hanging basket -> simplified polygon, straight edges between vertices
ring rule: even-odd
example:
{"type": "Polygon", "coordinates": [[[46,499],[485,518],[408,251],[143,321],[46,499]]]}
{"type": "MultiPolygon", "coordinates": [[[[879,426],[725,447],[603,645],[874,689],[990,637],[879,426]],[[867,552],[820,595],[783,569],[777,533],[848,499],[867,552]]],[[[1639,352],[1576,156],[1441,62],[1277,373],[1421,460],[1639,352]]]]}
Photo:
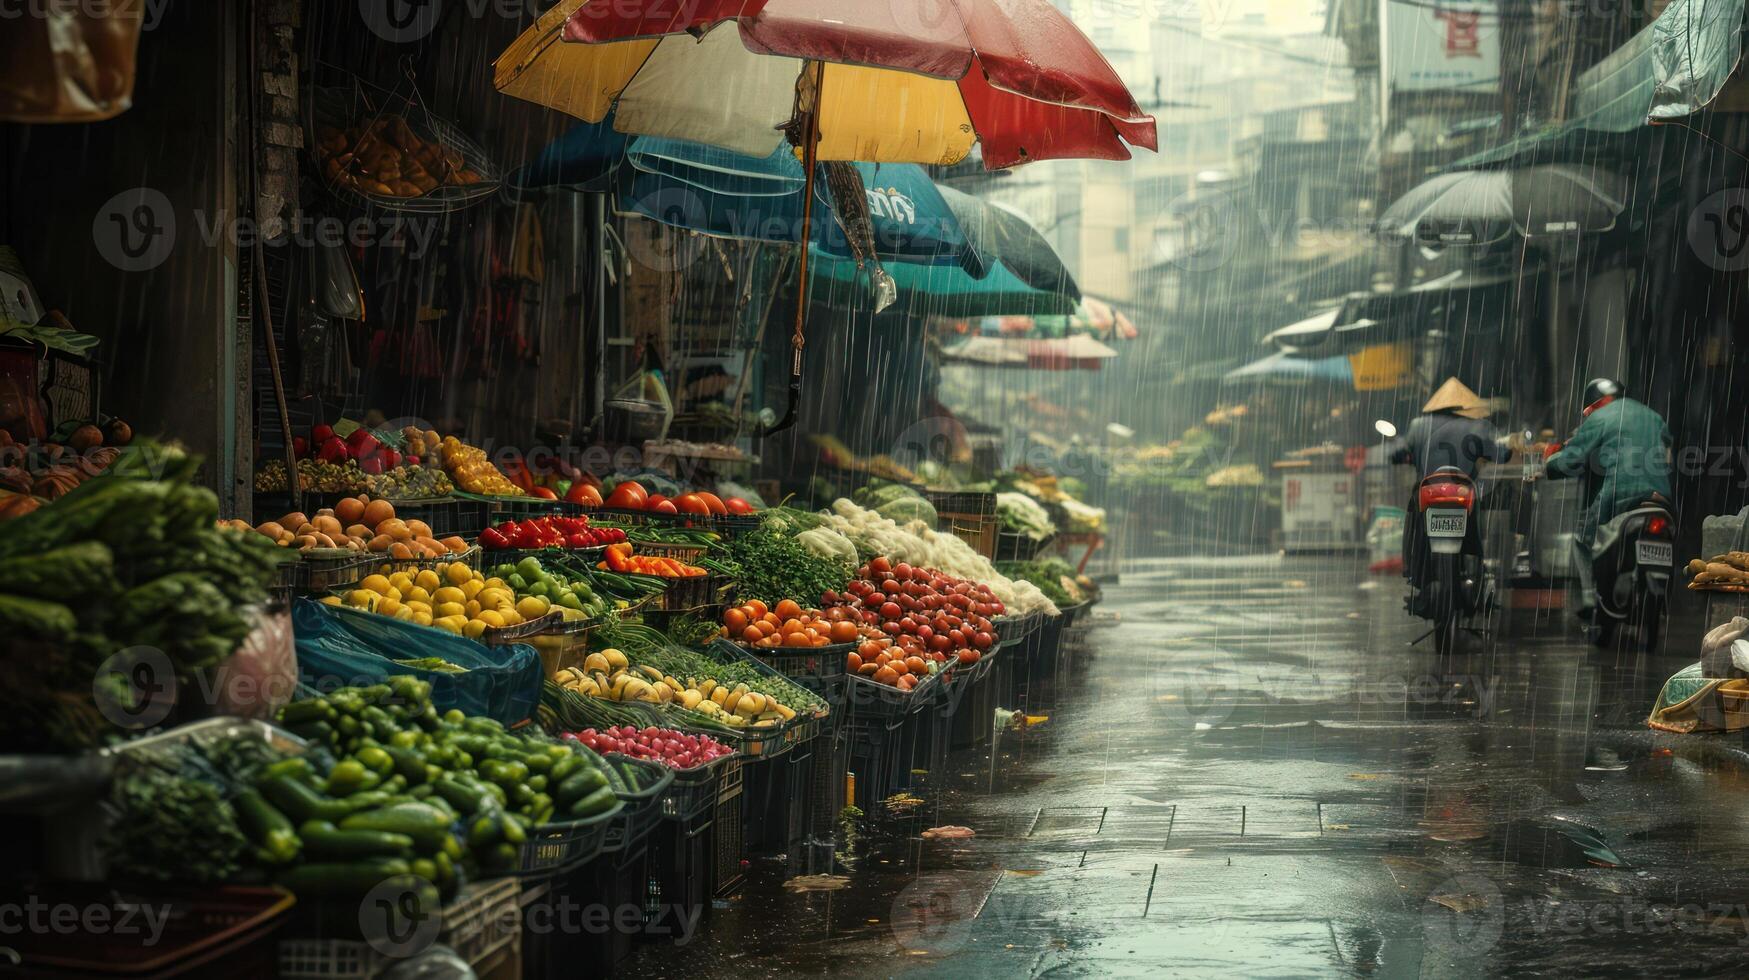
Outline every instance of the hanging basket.
{"type": "Polygon", "coordinates": [[[352,76],[340,85],[315,88],[311,101],[308,144],[321,184],[340,201],[360,210],[378,209],[419,214],[445,214],[472,205],[497,193],[502,174],[482,149],[456,126],[426,109],[411,82],[394,92],[384,92],[352,76]]]}

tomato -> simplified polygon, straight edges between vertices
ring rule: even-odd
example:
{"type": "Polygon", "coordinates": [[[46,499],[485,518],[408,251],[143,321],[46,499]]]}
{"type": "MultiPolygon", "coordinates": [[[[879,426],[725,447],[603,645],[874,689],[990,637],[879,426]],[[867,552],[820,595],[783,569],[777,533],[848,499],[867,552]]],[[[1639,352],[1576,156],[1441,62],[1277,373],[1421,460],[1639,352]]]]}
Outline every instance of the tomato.
{"type": "Polygon", "coordinates": [[[647,510],[654,510],[660,503],[665,502],[668,498],[661,494],[651,494],[644,499],[643,508],[647,510]]]}
{"type": "Polygon", "coordinates": [[[617,486],[605,501],[607,507],[619,509],[642,509],[643,503],[647,496],[640,485],[633,481],[627,481],[617,486]]]}
{"type": "Polygon", "coordinates": [[[531,491],[531,495],[542,499],[551,500],[557,500],[558,498],[555,492],[550,488],[543,486],[534,486],[531,491]]]}
{"type": "Polygon", "coordinates": [[[704,503],[712,515],[724,515],[728,513],[725,503],[715,495],[704,491],[697,491],[696,494],[704,503]]]}
{"type": "Polygon", "coordinates": [[[603,503],[603,499],[597,487],[579,481],[573,483],[565,496],[565,501],[587,507],[600,507],[603,503]]]}
{"type": "Polygon", "coordinates": [[[723,502],[728,513],[740,515],[752,514],[755,510],[748,502],[741,498],[737,497],[732,497],[723,502]]]}
{"type": "Polygon", "coordinates": [[[655,512],[667,514],[675,514],[679,512],[672,501],[663,500],[650,509],[655,512]]]}
{"type": "Polygon", "coordinates": [[[709,516],[711,511],[707,503],[696,494],[688,493],[676,499],[675,503],[680,513],[702,516],[709,516]]]}

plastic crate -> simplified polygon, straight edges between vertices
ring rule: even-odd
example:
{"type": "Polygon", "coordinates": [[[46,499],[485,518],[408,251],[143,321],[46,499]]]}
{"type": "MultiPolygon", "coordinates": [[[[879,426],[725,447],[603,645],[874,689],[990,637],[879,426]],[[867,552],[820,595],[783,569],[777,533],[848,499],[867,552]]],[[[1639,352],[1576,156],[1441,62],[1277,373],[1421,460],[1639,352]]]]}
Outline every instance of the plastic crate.
{"type": "Polygon", "coordinates": [[[997,494],[990,492],[923,490],[920,494],[941,516],[949,513],[966,515],[975,517],[996,515],[997,494]]]}
{"type": "Polygon", "coordinates": [[[946,675],[945,670],[928,677],[908,693],[884,684],[880,684],[860,675],[846,675],[844,711],[854,719],[875,716],[896,719],[925,708],[932,693],[946,675]]]}
{"type": "Polygon", "coordinates": [[[277,976],[283,980],[368,980],[380,974],[390,963],[389,957],[363,941],[334,939],[297,939],[281,941],[278,945],[278,961],[277,976]]]}
{"type": "Polygon", "coordinates": [[[848,654],[856,649],[856,643],[846,643],[794,651],[783,648],[753,649],[740,648],[746,655],[764,664],[825,700],[833,712],[840,710],[844,702],[848,654]]]}
{"type": "Polygon", "coordinates": [[[708,764],[689,770],[677,772],[661,798],[660,811],[662,817],[670,821],[688,822],[708,814],[719,798],[724,786],[731,782],[737,792],[742,784],[741,768],[743,762],[738,755],[722,756],[708,764]]]}
{"type": "Polygon", "coordinates": [[[806,792],[808,796],[809,831],[808,836],[811,841],[829,843],[835,840],[838,832],[838,818],[846,802],[846,784],[847,742],[843,735],[843,726],[837,726],[824,733],[811,754],[811,767],[806,792]]]}
{"type": "Polygon", "coordinates": [[[276,952],[272,937],[285,925],[295,900],[288,891],[271,887],[154,885],[144,891],[116,888],[101,882],[79,883],[45,881],[8,891],[8,902],[28,896],[48,909],[78,908],[88,912],[102,908],[114,924],[141,907],[165,914],[161,932],[146,930],[60,928],[45,916],[42,923],[26,925],[22,914],[6,933],[8,976],[246,976],[272,973],[276,952]]]}
{"type": "Polygon", "coordinates": [[[478,966],[504,948],[521,944],[520,883],[515,877],[470,883],[443,911],[443,931],[439,939],[471,965],[478,966]]]}
{"type": "Polygon", "coordinates": [[[938,519],[944,530],[948,530],[970,546],[980,555],[986,558],[993,558],[996,553],[996,541],[999,529],[999,520],[992,514],[984,515],[938,512],[938,519]]]}
{"type": "Polygon", "coordinates": [[[634,554],[673,559],[673,560],[690,563],[703,556],[710,549],[704,545],[658,542],[632,542],[634,554]]]}
{"type": "Polygon", "coordinates": [[[370,556],[367,561],[368,571],[387,575],[396,572],[415,574],[421,570],[429,569],[435,571],[438,566],[460,562],[477,571],[482,567],[482,549],[475,545],[462,552],[432,557],[398,559],[379,554],[370,556]]]}
{"type": "Polygon", "coordinates": [[[711,575],[672,579],[665,590],[658,595],[657,606],[664,611],[674,612],[721,608],[723,592],[733,583],[726,575],[711,575]]]}
{"type": "Polygon", "coordinates": [[[738,887],[744,879],[747,854],[745,835],[745,815],[741,796],[738,792],[733,796],[716,803],[713,821],[713,869],[711,895],[722,895],[738,887]]]}
{"type": "Polygon", "coordinates": [[[709,912],[714,891],[715,865],[715,807],[698,816],[686,821],[668,823],[649,843],[648,882],[644,898],[646,910],[661,910],[663,915],[705,916],[709,912]]]}
{"type": "Polygon", "coordinates": [[[662,763],[638,759],[612,752],[604,758],[618,768],[629,789],[619,795],[624,807],[609,829],[602,847],[603,853],[618,853],[634,847],[644,839],[660,819],[663,799],[674,779],[675,771],[662,763]]]}
{"type": "Polygon", "coordinates": [[[1004,561],[1030,561],[1051,542],[1051,536],[1041,539],[1017,532],[999,531],[997,535],[994,559],[999,562],[1004,561]]]}
{"type": "MultiPolygon", "coordinates": [[[[651,877],[650,847],[642,841],[628,849],[593,863],[566,881],[563,900],[580,906],[597,904],[609,910],[610,922],[607,928],[575,930],[563,937],[567,947],[552,957],[554,964],[563,963],[566,972],[585,977],[610,976],[635,950],[639,932],[614,926],[619,910],[628,906],[643,911],[651,877]]],[[[547,975],[532,972],[528,975],[547,975]]]]}
{"type": "MultiPolygon", "coordinates": [[[[845,655],[854,647],[848,644],[816,648],[800,653],[786,654],[779,648],[755,652],[744,646],[719,638],[705,648],[705,653],[727,663],[746,663],[759,673],[774,677],[782,677],[818,696],[826,703],[827,718],[839,708],[830,699],[775,663],[793,657],[796,662],[788,665],[813,671],[816,677],[828,676],[833,663],[838,664],[840,679],[844,673],[845,655]],[[810,654],[819,658],[812,664],[806,663],[810,654]],[[842,651],[836,656],[830,654],[832,650],[842,651]]],[[[783,727],[788,741],[795,741],[793,730],[808,721],[798,706],[798,720],[783,727]]]]}
{"type": "Polygon", "coordinates": [[[386,498],[395,508],[395,516],[405,521],[420,520],[431,529],[433,538],[456,536],[470,537],[476,535],[481,528],[471,528],[463,521],[460,501],[453,497],[437,497],[401,500],[386,498]]]}
{"type": "Polygon", "coordinates": [[[527,839],[521,848],[521,859],[516,874],[521,877],[538,878],[560,875],[594,858],[602,852],[609,831],[625,808],[624,802],[616,801],[615,806],[602,814],[582,820],[544,824],[527,830],[527,839]]]}
{"type": "Polygon", "coordinates": [[[841,737],[843,741],[840,750],[848,773],[854,775],[854,798],[847,801],[867,812],[876,803],[897,791],[899,784],[901,734],[907,715],[865,714],[852,713],[846,720],[841,737]]]}

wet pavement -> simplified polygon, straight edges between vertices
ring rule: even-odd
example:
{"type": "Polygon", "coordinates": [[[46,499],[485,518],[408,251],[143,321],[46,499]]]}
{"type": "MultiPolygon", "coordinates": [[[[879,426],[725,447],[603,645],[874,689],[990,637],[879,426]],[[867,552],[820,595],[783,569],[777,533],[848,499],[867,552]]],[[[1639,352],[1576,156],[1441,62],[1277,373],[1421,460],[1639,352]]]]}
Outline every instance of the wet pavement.
{"type": "Polygon", "coordinates": [[[1367,578],[1356,559],[1310,557],[1158,562],[1110,587],[1085,650],[1063,682],[1036,692],[1049,723],[990,749],[958,753],[916,793],[926,802],[908,815],[870,815],[843,889],[799,892],[782,888],[792,869],[777,859],[755,860],[745,884],[715,906],[702,933],[685,947],[647,946],[620,971],[627,976],[692,976],[700,972],[913,976],[1372,975],[1388,976],[1741,974],[1749,965],[1749,788],[1736,742],[1655,736],[1642,723],[1659,685],[1685,658],[1601,655],[1545,619],[1539,640],[1474,637],[1443,663],[1402,610],[1399,581],[1367,578]],[[921,830],[951,823],[974,829],[969,840],[923,841],[921,830]]]}

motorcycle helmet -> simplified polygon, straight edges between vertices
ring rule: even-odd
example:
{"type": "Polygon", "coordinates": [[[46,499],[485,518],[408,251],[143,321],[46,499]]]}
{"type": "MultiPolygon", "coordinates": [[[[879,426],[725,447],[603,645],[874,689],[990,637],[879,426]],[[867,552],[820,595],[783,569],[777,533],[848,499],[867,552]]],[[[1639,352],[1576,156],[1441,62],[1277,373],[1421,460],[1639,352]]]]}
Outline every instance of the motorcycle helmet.
{"type": "Polygon", "coordinates": [[[1585,388],[1582,404],[1587,413],[1604,401],[1624,396],[1625,388],[1617,381],[1607,378],[1598,378],[1590,381],[1585,388]]]}

